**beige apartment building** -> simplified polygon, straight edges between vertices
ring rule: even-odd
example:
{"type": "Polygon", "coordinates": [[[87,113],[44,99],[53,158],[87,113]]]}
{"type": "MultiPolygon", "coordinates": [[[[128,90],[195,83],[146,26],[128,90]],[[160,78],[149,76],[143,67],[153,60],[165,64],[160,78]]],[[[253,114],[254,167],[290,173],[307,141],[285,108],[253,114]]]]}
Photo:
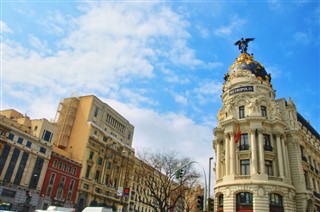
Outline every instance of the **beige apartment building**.
{"type": "Polygon", "coordinates": [[[275,99],[276,94],[271,82],[271,76],[259,62],[255,61],[253,56],[243,51],[229,69],[227,75],[225,73],[222,97],[223,106],[218,113],[218,125],[214,130],[214,149],[217,159],[215,163],[216,184],[214,189],[215,195],[215,211],[224,211],[228,212],[235,211],[272,211],[276,212],[289,211],[320,211],[320,137],[318,133],[298,112],[292,99],[275,99]]]}
{"type": "Polygon", "coordinates": [[[39,195],[51,155],[52,147],[52,141],[54,138],[56,129],[55,125],[44,119],[38,119],[32,120],[26,115],[24,115],[13,109],[0,111],[0,141],[1,145],[0,152],[0,193],[1,207],[9,210],[26,211],[34,211],[38,206],[41,197],[39,195]]]}
{"type": "Polygon", "coordinates": [[[78,192],[77,204],[76,207],[80,210],[87,206],[103,206],[112,207],[118,211],[122,209],[127,211],[129,203],[130,183],[130,178],[133,167],[134,150],[132,147],[132,141],[134,130],[134,126],[127,120],[107,104],[103,102],[93,95],[85,96],[66,98],[61,101],[59,105],[56,118],[56,122],[58,126],[57,138],[54,142],[54,144],[65,151],[70,153],[70,157],[74,160],[82,164],[78,192]]]}

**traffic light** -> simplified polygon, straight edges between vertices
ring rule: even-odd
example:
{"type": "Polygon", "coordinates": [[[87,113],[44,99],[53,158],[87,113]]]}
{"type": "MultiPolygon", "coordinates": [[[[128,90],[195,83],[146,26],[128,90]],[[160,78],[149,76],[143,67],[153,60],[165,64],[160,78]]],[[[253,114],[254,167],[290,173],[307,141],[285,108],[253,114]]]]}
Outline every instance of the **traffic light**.
{"type": "Polygon", "coordinates": [[[210,212],[214,210],[214,200],[212,198],[208,198],[208,211],[210,212]]]}
{"type": "Polygon", "coordinates": [[[183,169],[180,169],[176,171],[176,179],[181,179],[183,177],[184,171],[183,169]]]}
{"type": "Polygon", "coordinates": [[[203,205],[204,197],[200,195],[197,197],[197,209],[198,207],[201,211],[203,209],[203,205]]]}

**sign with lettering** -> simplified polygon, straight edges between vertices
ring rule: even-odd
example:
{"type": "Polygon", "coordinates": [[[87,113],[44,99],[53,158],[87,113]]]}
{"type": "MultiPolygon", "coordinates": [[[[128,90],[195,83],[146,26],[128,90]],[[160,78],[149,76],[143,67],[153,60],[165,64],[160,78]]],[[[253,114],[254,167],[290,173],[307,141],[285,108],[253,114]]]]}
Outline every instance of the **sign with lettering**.
{"type": "Polygon", "coordinates": [[[231,90],[229,91],[229,95],[232,95],[237,93],[246,92],[254,92],[254,90],[253,86],[242,86],[244,87],[239,87],[231,90]]]}

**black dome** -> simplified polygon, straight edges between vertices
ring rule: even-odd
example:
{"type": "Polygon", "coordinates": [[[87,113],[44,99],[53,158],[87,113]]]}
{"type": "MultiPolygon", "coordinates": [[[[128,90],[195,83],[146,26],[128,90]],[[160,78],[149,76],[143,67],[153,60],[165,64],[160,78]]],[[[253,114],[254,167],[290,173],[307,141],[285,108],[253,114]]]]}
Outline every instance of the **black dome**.
{"type": "Polygon", "coordinates": [[[265,69],[259,62],[255,61],[253,56],[246,53],[241,53],[234,63],[231,65],[228,71],[228,74],[229,76],[234,72],[241,70],[248,70],[252,72],[259,80],[268,82],[269,84],[271,81],[271,75],[267,73],[265,69]]]}

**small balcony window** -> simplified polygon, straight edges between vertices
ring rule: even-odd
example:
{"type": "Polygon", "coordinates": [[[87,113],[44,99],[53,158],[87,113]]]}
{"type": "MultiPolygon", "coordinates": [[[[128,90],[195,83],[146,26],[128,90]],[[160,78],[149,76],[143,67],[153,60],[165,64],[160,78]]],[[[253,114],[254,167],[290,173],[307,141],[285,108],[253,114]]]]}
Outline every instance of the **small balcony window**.
{"type": "Polygon", "coordinates": [[[267,108],[265,106],[261,106],[261,114],[263,117],[267,117],[267,108]]]}
{"type": "Polygon", "coordinates": [[[273,147],[270,145],[264,145],[264,150],[267,151],[273,151],[273,147]]]}
{"type": "Polygon", "coordinates": [[[244,106],[240,106],[239,109],[239,119],[241,119],[245,118],[245,107],[244,106]]]}

